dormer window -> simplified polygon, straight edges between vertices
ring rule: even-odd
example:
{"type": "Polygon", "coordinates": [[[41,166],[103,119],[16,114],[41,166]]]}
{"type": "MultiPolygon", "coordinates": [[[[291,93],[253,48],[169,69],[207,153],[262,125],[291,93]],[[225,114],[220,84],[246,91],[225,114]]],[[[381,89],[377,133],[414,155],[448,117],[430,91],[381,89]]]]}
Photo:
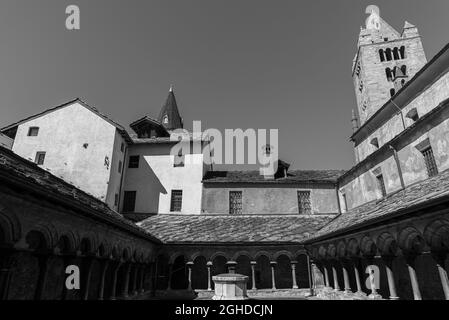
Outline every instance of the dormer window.
{"type": "Polygon", "coordinates": [[[163,123],[164,124],[168,124],[169,122],[168,116],[166,114],[163,118],[162,124],[163,123]]]}
{"type": "Polygon", "coordinates": [[[378,138],[373,138],[370,143],[377,149],[379,149],[379,145],[378,138]]]}
{"type": "Polygon", "coordinates": [[[419,115],[416,108],[414,108],[410,110],[406,115],[406,117],[410,119],[414,122],[417,122],[415,121],[419,120],[419,115]]]}
{"type": "Polygon", "coordinates": [[[39,131],[39,127],[30,127],[28,131],[28,136],[38,136],[39,131]]]}

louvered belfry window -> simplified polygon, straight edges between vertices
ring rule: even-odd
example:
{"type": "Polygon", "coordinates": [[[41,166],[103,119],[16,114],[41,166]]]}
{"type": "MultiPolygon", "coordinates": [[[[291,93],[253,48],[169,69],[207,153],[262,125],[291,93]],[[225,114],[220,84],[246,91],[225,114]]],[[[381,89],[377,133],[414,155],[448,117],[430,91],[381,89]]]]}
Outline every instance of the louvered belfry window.
{"type": "Polygon", "coordinates": [[[298,197],[298,204],[299,214],[310,214],[312,213],[311,206],[311,195],[310,191],[298,191],[297,195],[298,197]]]}
{"type": "Polygon", "coordinates": [[[171,200],[170,211],[173,212],[180,212],[182,208],[182,190],[172,190],[171,195],[171,200]]]}
{"type": "Polygon", "coordinates": [[[430,147],[422,151],[422,153],[424,157],[429,178],[438,174],[438,169],[435,160],[432,148],[430,147]]]}
{"type": "Polygon", "coordinates": [[[242,191],[230,191],[229,194],[229,213],[232,214],[242,214],[242,191]]]}

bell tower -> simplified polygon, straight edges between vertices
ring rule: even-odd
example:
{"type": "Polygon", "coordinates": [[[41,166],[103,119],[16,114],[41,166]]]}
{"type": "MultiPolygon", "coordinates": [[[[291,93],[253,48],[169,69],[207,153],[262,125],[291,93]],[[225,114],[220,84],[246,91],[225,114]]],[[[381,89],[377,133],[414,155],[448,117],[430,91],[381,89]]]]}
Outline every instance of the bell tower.
{"type": "Polygon", "coordinates": [[[352,74],[358,109],[358,113],[361,126],[380,108],[400,90],[427,62],[420,36],[416,27],[406,21],[401,34],[381,18],[379,7],[371,5],[366,8],[368,16],[365,22],[365,27],[361,27],[357,48],[357,52],[353,61],[352,74]]]}

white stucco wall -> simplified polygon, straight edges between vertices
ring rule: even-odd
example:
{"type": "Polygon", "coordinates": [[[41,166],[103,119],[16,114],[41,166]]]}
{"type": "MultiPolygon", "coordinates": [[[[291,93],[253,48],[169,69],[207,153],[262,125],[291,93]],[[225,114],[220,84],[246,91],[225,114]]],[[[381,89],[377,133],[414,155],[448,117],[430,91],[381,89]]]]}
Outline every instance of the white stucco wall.
{"type": "Polygon", "coordinates": [[[10,138],[9,137],[4,135],[5,134],[0,133],[0,146],[4,147],[8,149],[12,149],[13,143],[14,140],[10,138]]]}
{"type": "Polygon", "coordinates": [[[201,207],[203,167],[203,154],[189,154],[185,155],[185,167],[174,167],[174,157],[170,155],[170,151],[172,144],[139,144],[130,146],[127,157],[125,182],[123,187],[123,191],[136,191],[136,201],[135,212],[142,213],[163,213],[167,214],[172,213],[197,214],[201,214],[201,207]],[[171,190],[181,190],[183,191],[181,212],[170,212],[171,190]],[[129,156],[138,155],[140,156],[139,168],[128,168],[129,156]]]}
{"type": "MultiPolygon", "coordinates": [[[[47,153],[43,167],[55,175],[60,177],[105,202],[112,207],[114,203],[114,196],[108,196],[108,184],[111,176],[111,170],[118,171],[114,166],[114,143],[119,145],[117,138],[117,129],[113,125],[82,105],[76,102],[70,105],[28,121],[19,125],[13,147],[15,153],[34,162],[37,152],[42,151],[47,153]],[[29,127],[39,127],[38,136],[28,136],[29,127]],[[109,160],[109,169],[105,162],[106,156],[109,160]],[[88,144],[86,149],[83,144],[88,144]]],[[[113,177],[112,182],[113,189],[117,187],[116,177],[113,177]]],[[[116,192],[112,189],[109,193],[116,192]]]]}

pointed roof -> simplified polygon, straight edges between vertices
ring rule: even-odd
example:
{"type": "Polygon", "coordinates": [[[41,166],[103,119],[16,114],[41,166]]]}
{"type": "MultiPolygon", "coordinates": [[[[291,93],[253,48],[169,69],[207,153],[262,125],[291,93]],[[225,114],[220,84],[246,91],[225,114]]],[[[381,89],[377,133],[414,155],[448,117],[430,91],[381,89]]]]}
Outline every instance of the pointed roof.
{"type": "Polygon", "coordinates": [[[159,116],[157,120],[168,130],[172,130],[176,129],[183,128],[183,121],[179,113],[175,97],[173,90],[173,86],[170,86],[169,93],[165,103],[162,108],[160,112],[159,116]]]}

